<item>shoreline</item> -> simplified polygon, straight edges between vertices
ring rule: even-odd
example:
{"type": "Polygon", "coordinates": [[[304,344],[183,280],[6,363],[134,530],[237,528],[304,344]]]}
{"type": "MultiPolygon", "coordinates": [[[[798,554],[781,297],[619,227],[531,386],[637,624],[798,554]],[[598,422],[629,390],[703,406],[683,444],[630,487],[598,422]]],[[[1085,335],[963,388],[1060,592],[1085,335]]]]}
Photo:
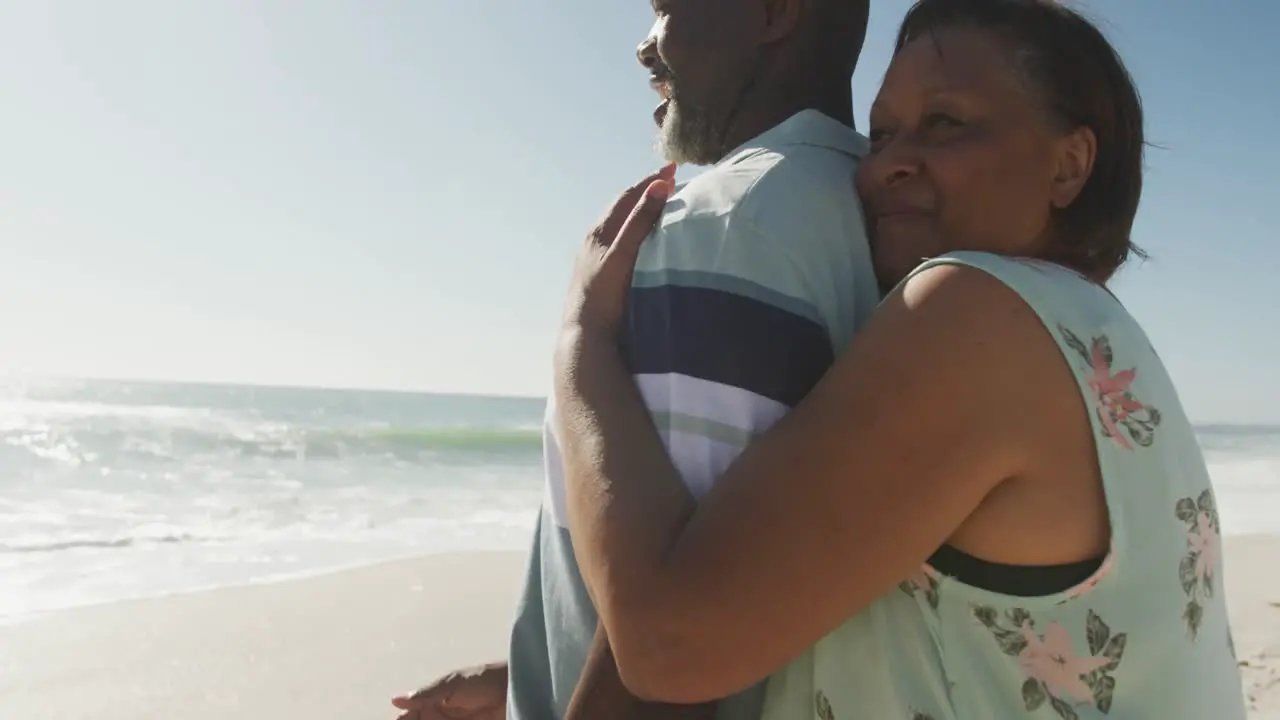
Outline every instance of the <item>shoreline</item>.
{"type": "MultiPolygon", "coordinates": [[[[285,579],[52,610],[0,629],[0,717],[45,720],[84,716],[89,697],[95,720],[121,720],[304,717],[314,720],[359,720],[397,717],[388,698],[421,685],[448,671],[504,657],[527,556],[524,552],[494,551],[418,555],[285,579]]],[[[1269,572],[1280,556],[1280,535],[1226,536],[1226,592],[1251,720],[1280,719],[1280,574],[1269,572]]]]}
{"type": "MultiPolygon", "coordinates": [[[[298,582],[364,570],[373,570],[386,566],[424,561],[439,557],[450,556],[527,555],[527,549],[503,548],[485,548],[481,549],[449,549],[434,551],[417,550],[365,560],[291,571],[219,584],[181,588],[150,593],[131,595],[35,609],[9,615],[0,614],[0,629],[22,625],[48,616],[115,605],[183,597],[192,595],[298,582]]],[[[1248,547],[1260,543],[1276,542],[1276,562],[1280,564],[1280,531],[1273,533],[1254,532],[1223,535],[1223,542],[1227,549],[1227,555],[1235,555],[1234,546],[1248,547]]],[[[1280,591],[1276,600],[1280,603],[1280,591]]],[[[1232,562],[1233,577],[1235,568],[1232,562]]]]}

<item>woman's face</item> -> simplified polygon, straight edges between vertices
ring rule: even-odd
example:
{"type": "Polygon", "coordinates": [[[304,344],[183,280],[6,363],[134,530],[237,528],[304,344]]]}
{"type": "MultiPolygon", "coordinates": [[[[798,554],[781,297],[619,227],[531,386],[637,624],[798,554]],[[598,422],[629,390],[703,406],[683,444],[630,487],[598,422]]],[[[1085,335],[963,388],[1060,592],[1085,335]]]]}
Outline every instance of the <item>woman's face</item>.
{"type": "Polygon", "coordinates": [[[1086,129],[1063,133],[1054,129],[1016,71],[1006,47],[993,36],[974,30],[947,28],[906,44],[892,61],[870,115],[872,150],[859,169],[858,189],[866,210],[877,274],[883,288],[890,289],[922,261],[950,251],[973,250],[1034,257],[1046,250],[1053,208],[1069,206],[1087,178],[1093,159],[1093,134],[1086,129]]]}

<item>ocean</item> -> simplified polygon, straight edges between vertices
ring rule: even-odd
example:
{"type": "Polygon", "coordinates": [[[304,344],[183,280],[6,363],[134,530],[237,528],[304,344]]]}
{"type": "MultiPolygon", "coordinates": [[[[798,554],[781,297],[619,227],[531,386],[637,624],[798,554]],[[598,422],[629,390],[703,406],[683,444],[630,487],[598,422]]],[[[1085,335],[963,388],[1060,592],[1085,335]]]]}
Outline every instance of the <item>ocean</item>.
{"type": "MultiPolygon", "coordinates": [[[[542,493],[540,431],[543,400],[434,394],[105,381],[0,381],[0,622],[11,622],[57,608],[290,578],[419,554],[463,550],[526,550],[542,493]]],[[[1201,428],[1201,441],[1215,478],[1226,533],[1280,532],[1280,428],[1222,425],[1201,428]]]]}

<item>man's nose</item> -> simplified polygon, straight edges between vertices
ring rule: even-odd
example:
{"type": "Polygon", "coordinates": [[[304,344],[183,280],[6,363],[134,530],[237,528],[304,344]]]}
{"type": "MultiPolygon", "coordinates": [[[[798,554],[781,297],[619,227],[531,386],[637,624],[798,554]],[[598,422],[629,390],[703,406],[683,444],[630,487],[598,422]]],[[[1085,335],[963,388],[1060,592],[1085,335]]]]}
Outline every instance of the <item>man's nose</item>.
{"type": "Polygon", "coordinates": [[[657,37],[652,31],[640,44],[637,49],[637,59],[643,67],[651,71],[659,64],[659,58],[657,50],[657,37]]]}

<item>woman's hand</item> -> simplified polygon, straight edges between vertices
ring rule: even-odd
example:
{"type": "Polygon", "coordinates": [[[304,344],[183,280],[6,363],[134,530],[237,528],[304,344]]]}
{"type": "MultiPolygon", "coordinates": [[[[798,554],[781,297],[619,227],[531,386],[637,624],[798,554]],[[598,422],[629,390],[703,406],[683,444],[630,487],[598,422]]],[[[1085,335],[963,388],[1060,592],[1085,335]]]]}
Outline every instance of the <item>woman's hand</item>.
{"type": "Polygon", "coordinates": [[[633,269],[640,246],[658,221],[674,183],[675,165],[671,163],[623,192],[589,234],[578,254],[569,290],[563,329],[575,333],[583,331],[615,340],[624,314],[633,269]]]}

